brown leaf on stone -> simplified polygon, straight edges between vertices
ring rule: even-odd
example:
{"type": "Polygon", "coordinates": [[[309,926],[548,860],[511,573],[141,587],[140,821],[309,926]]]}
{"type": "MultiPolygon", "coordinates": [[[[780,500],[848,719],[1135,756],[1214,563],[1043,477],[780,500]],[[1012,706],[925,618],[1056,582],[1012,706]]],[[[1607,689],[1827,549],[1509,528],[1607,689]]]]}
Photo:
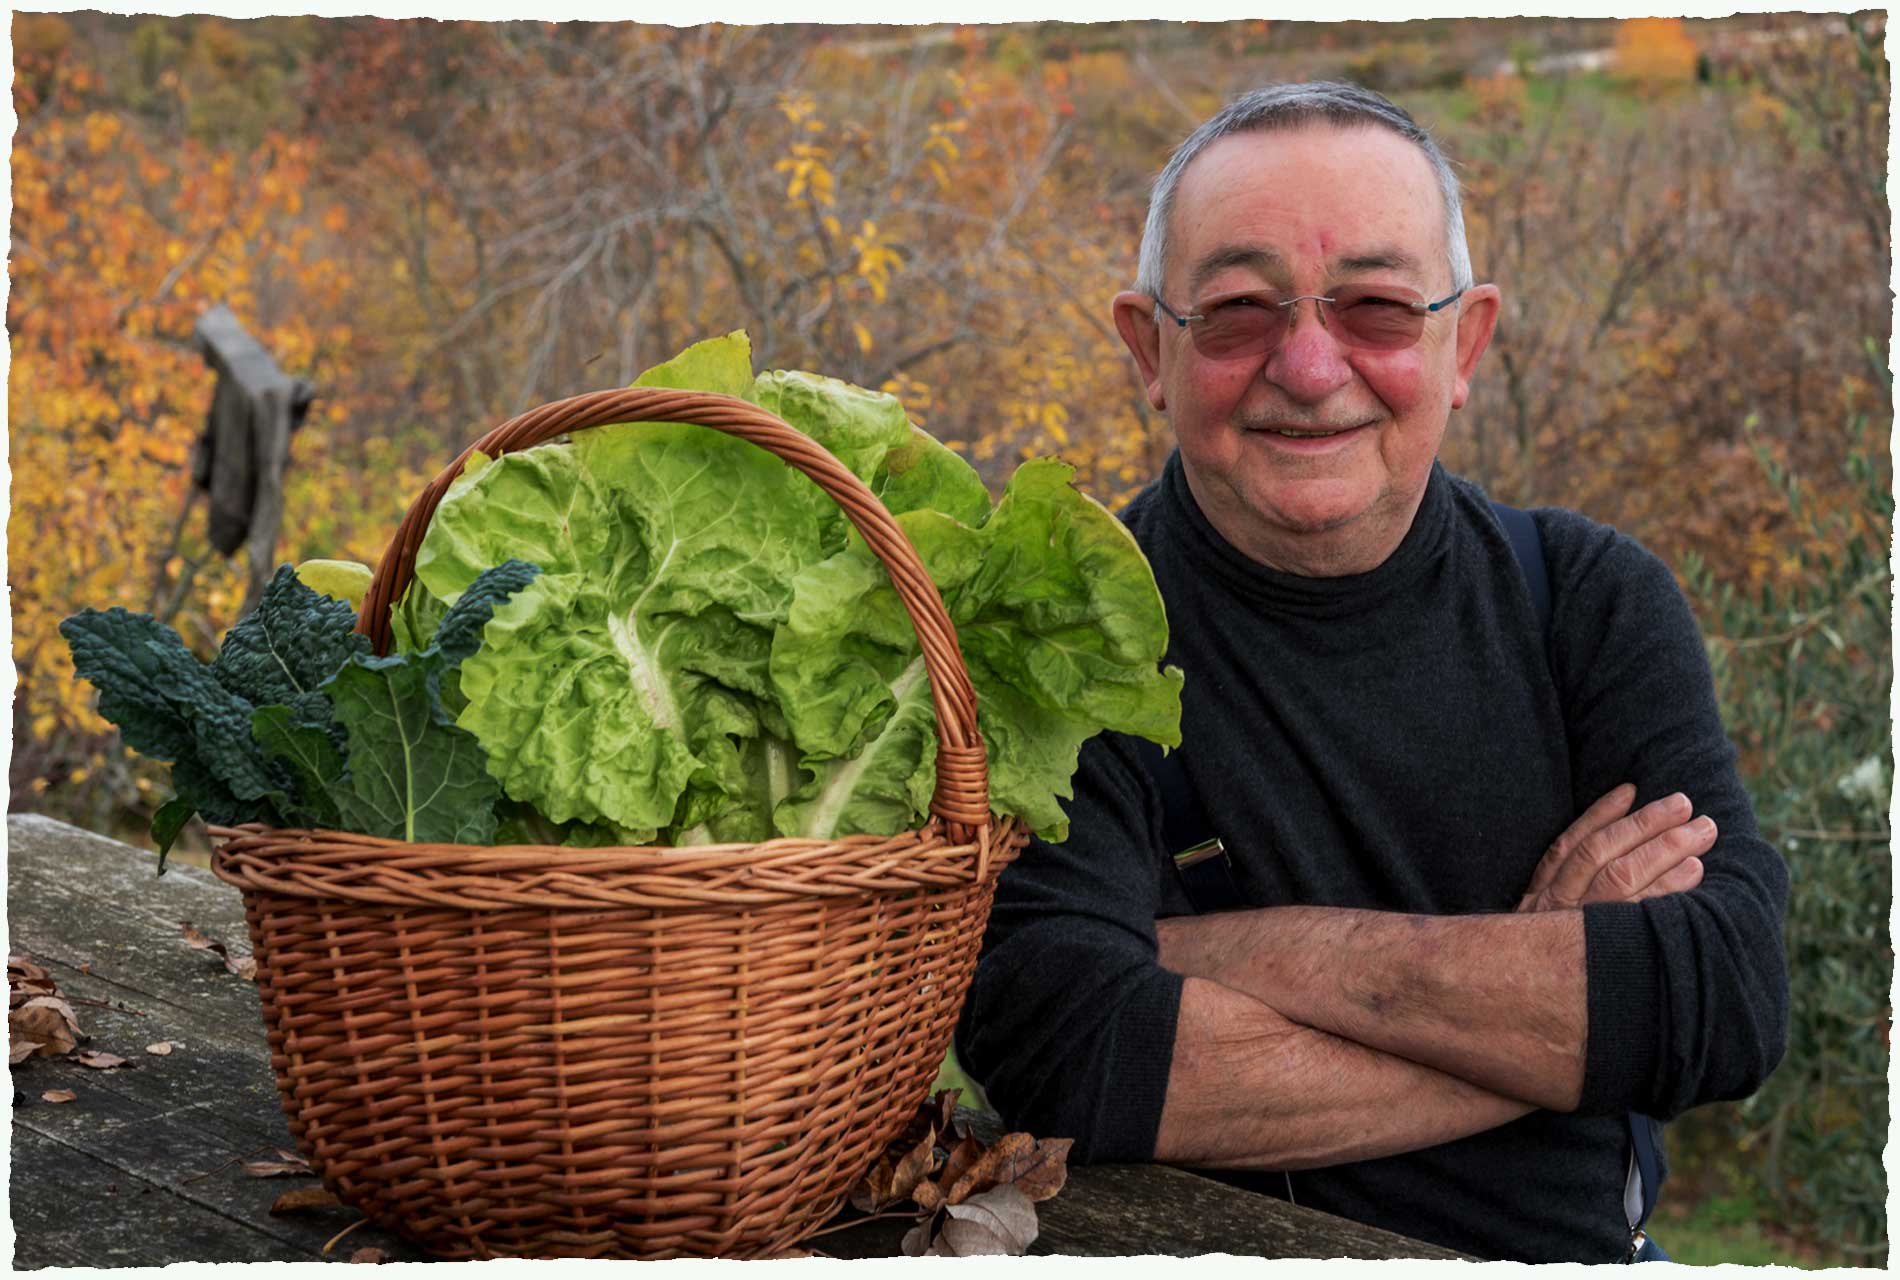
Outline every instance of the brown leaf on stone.
{"type": "Polygon", "coordinates": [[[974,1137],[964,1136],[951,1149],[937,1180],[945,1203],[951,1203],[950,1193],[964,1174],[981,1156],[984,1149],[982,1143],[974,1137]]]}
{"type": "Polygon", "coordinates": [[[385,1261],[385,1252],[378,1247],[366,1246],[353,1251],[349,1259],[351,1263],[379,1264],[385,1261]]]}
{"type": "Polygon", "coordinates": [[[42,995],[26,999],[19,1006],[20,1010],[37,1009],[50,1009],[61,1017],[75,1040],[82,1041],[89,1038],[80,1027],[76,1016],[71,1006],[63,997],[42,995]]]}
{"type": "Polygon", "coordinates": [[[43,1101],[50,1103],[66,1103],[74,1101],[77,1095],[72,1090],[58,1089],[50,1089],[43,1092],[41,1096],[43,1101]]]}
{"type": "Polygon", "coordinates": [[[233,957],[223,943],[210,938],[188,921],[183,921],[181,927],[183,936],[188,945],[195,949],[210,951],[220,957],[227,971],[248,981],[255,980],[257,969],[256,961],[251,957],[233,957]]]}
{"type": "Polygon", "coordinates": [[[980,1156],[946,1192],[946,1198],[951,1205],[962,1203],[972,1198],[976,1193],[999,1184],[1012,1181],[1024,1159],[1034,1154],[1036,1143],[1034,1137],[1026,1133],[1009,1133],[984,1149],[980,1156]]]}
{"type": "Polygon", "coordinates": [[[83,1066],[94,1069],[105,1070],[136,1065],[124,1057],[96,1050],[87,1050],[74,1055],[74,1060],[83,1066]]]}
{"type": "Polygon", "coordinates": [[[893,1173],[890,1190],[892,1200],[910,1198],[920,1181],[926,1180],[936,1166],[935,1159],[936,1131],[930,1128],[910,1151],[899,1161],[893,1173]]]}
{"type": "Polygon", "coordinates": [[[163,1056],[169,1055],[173,1050],[173,1045],[169,1042],[160,1042],[150,1044],[145,1047],[145,1052],[150,1055],[163,1056]]]}
{"type": "Polygon", "coordinates": [[[314,1172],[306,1161],[299,1157],[294,1160],[272,1161],[244,1161],[241,1166],[246,1174],[256,1177],[293,1176],[314,1176],[314,1172]]]}
{"type": "Polygon", "coordinates": [[[853,1186],[848,1197],[853,1207],[865,1213],[879,1212],[893,1200],[890,1190],[894,1169],[892,1162],[887,1154],[880,1157],[853,1186]]]}
{"type": "Polygon", "coordinates": [[[82,962],[78,967],[78,972],[84,975],[90,975],[91,969],[89,960],[88,962],[82,962]]]}
{"type": "Polygon", "coordinates": [[[10,1059],[16,1063],[31,1055],[53,1056],[70,1052],[77,1046],[78,1035],[69,1010],[54,1006],[64,1004],[45,998],[37,998],[9,1010],[10,1059]]]}
{"type": "Polygon", "coordinates": [[[279,1196],[268,1211],[274,1216],[305,1209],[336,1206],[342,1203],[336,1196],[323,1187],[310,1187],[289,1191],[279,1196]]]}
{"type": "Polygon", "coordinates": [[[1058,1138],[1038,1140],[1032,1157],[1016,1175],[1010,1184],[1020,1189],[1034,1202],[1042,1202],[1057,1195],[1066,1183],[1066,1160],[1074,1139],[1058,1138]]]}

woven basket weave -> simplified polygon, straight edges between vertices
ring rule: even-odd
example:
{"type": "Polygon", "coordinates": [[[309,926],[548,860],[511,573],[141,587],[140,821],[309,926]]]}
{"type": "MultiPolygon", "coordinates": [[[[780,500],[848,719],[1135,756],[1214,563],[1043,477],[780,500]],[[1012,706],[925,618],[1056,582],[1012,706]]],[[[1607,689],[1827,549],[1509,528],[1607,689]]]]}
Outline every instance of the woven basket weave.
{"type": "Polygon", "coordinates": [[[819,446],[769,413],[733,398],[693,392],[632,389],[592,393],[540,407],[495,429],[443,470],[413,504],[383,557],[357,625],[380,654],[389,646],[389,610],[412,578],[415,553],[437,504],[474,448],[494,457],[594,425],[645,420],[701,423],[763,446],[818,483],[843,509],[888,569],[921,640],[937,713],[937,787],[924,828],[895,835],[662,849],[413,844],[335,832],[215,827],[214,873],[243,890],[274,1071],[295,1140],[327,1186],[344,1201],[444,1258],[760,1256],[784,1250],[833,1215],[851,1183],[901,1131],[936,1072],[972,973],[998,873],[1027,838],[1015,819],[992,820],[973,692],[945,609],[914,551],[871,491],[819,446]]]}

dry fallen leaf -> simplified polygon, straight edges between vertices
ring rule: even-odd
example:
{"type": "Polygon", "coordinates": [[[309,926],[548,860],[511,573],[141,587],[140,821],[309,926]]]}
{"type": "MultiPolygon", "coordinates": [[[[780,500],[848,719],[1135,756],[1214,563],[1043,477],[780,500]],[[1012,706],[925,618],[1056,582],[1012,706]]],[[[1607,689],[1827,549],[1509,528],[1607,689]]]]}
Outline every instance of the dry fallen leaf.
{"type": "Polygon", "coordinates": [[[51,998],[41,997],[29,1001],[9,1011],[10,1060],[16,1063],[31,1055],[53,1056],[70,1052],[77,1046],[78,1038],[69,1010],[62,1011],[51,998]]]}
{"type": "Polygon", "coordinates": [[[960,1204],[947,1206],[942,1230],[926,1252],[932,1256],[1024,1255],[1037,1236],[1039,1229],[1035,1210],[1027,1195],[1012,1185],[1003,1183],[960,1204]]]}
{"type": "Polygon", "coordinates": [[[323,1187],[311,1187],[289,1191],[279,1196],[269,1210],[272,1216],[305,1209],[336,1206],[342,1203],[336,1196],[323,1187]]]}
{"type": "Polygon", "coordinates": [[[385,1261],[384,1251],[375,1247],[367,1246],[354,1250],[348,1260],[352,1263],[381,1263],[385,1261]]]}
{"type": "Polygon", "coordinates": [[[1003,1136],[984,1150],[981,1155],[945,1193],[950,1204],[962,1203],[978,1192],[995,1185],[1013,1180],[1018,1163],[1035,1151],[1036,1141],[1032,1135],[1025,1133],[1010,1133],[1003,1136]]]}
{"type": "Polygon", "coordinates": [[[145,1053],[153,1055],[162,1056],[169,1055],[172,1051],[174,1046],[169,1042],[159,1042],[145,1046],[145,1053]]]}
{"type": "Polygon", "coordinates": [[[43,1092],[41,1096],[43,1101],[50,1103],[66,1103],[74,1101],[77,1095],[72,1090],[58,1089],[50,1089],[43,1092]]]}
{"type": "Polygon", "coordinates": [[[281,1148],[276,1150],[277,1160],[267,1161],[243,1161],[242,1168],[248,1175],[256,1177],[291,1176],[310,1176],[314,1173],[307,1161],[298,1153],[281,1148]]]}
{"type": "Polygon", "coordinates": [[[890,1199],[895,1200],[909,1198],[920,1182],[926,1179],[936,1166],[935,1151],[936,1131],[932,1128],[927,1130],[912,1149],[904,1155],[894,1170],[890,1187],[890,1199]]]}
{"type": "Polygon", "coordinates": [[[74,1060],[83,1066],[94,1069],[105,1070],[136,1065],[123,1057],[102,1051],[88,1050],[74,1055],[74,1060]]]}
{"type": "Polygon", "coordinates": [[[915,1226],[909,1229],[901,1239],[900,1250],[905,1257],[922,1257],[931,1244],[936,1222],[939,1215],[932,1214],[920,1219],[915,1226]]]}
{"type": "Polygon", "coordinates": [[[1019,1170],[1010,1183],[1024,1192],[1032,1202],[1042,1202],[1058,1194],[1066,1183],[1066,1162],[1073,1138],[1039,1139],[1032,1157],[1019,1170]]]}
{"type": "Polygon", "coordinates": [[[938,1181],[942,1201],[948,1201],[952,1188],[956,1186],[966,1172],[980,1159],[984,1149],[983,1144],[973,1137],[965,1136],[951,1149],[938,1181]]]}
{"type": "Polygon", "coordinates": [[[849,1193],[849,1202],[861,1212],[870,1213],[878,1212],[894,1199],[890,1190],[894,1167],[887,1153],[878,1159],[853,1186],[849,1193]]]}
{"type": "Polygon", "coordinates": [[[210,938],[188,921],[182,921],[181,926],[182,936],[191,948],[213,952],[221,958],[227,971],[246,980],[254,980],[257,973],[257,965],[255,959],[249,956],[234,958],[223,943],[210,938]]]}

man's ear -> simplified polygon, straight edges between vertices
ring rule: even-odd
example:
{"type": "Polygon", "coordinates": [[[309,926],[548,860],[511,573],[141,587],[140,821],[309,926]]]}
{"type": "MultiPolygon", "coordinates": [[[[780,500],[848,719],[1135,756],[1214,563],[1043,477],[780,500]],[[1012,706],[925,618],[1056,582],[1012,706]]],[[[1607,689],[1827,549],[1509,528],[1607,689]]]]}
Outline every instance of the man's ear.
{"type": "Polygon", "coordinates": [[[1145,294],[1124,290],[1114,298],[1112,308],[1116,328],[1135,361],[1151,407],[1158,411],[1166,411],[1165,397],[1160,378],[1160,331],[1154,319],[1154,300],[1145,294]]]}
{"type": "Polygon", "coordinates": [[[1484,284],[1468,289],[1459,301],[1456,337],[1457,372],[1451,406],[1453,410],[1461,409],[1469,397],[1471,381],[1478,363],[1494,333],[1501,304],[1501,293],[1495,284],[1484,284]]]}

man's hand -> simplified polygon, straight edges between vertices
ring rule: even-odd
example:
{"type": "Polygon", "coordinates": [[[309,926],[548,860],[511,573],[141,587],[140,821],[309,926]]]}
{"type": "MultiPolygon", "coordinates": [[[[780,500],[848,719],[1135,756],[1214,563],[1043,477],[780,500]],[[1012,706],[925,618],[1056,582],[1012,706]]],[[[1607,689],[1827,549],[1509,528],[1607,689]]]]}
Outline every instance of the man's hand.
{"type": "Polygon", "coordinates": [[[1567,828],[1542,858],[1516,911],[1529,912],[1571,909],[1598,902],[1631,902],[1694,888],[1702,879],[1701,855],[1708,851],[1717,836],[1714,822],[1706,816],[1692,820],[1690,800],[1679,793],[1654,802],[1630,814],[1637,788],[1627,783],[1602,797],[1567,828]]]}

